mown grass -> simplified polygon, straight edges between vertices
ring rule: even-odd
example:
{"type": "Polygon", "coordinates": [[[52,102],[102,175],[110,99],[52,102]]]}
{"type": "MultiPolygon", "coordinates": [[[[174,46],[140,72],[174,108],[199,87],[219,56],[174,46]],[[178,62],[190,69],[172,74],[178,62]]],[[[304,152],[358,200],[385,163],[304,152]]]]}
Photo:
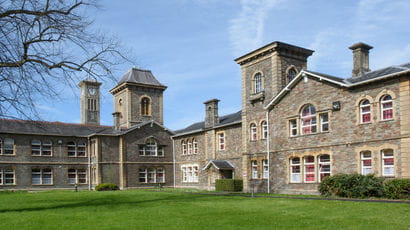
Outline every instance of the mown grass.
{"type": "Polygon", "coordinates": [[[408,230],[410,226],[410,204],[353,202],[318,200],[300,200],[281,198],[259,198],[201,195],[167,191],[160,192],[139,190],[99,192],[82,191],[78,192],[68,191],[50,191],[30,193],[0,193],[0,229],[214,229],[360,229],[403,229],[408,230]]]}

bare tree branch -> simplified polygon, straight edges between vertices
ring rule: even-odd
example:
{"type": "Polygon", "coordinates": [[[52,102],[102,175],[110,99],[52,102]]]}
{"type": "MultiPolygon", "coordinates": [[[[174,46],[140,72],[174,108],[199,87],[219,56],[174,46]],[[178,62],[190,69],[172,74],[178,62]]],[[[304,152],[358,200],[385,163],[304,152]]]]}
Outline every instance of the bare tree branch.
{"type": "Polygon", "coordinates": [[[94,0],[0,0],[0,117],[8,117],[12,114],[26,118],[38,115],[35,105],[36,99],[40,97],[54,97],[60,95],[55,86],[55,82],[61,82],[67,85],[72,86],[85,77],[90,77],[102,80],[113,78],[111,71],[114,66],[129,61],[119,43],[112,38],[108,38],[103,34],[93,31],[91,21],[89,21],[84,13],[86,9],[96,7],[94,0]]]}

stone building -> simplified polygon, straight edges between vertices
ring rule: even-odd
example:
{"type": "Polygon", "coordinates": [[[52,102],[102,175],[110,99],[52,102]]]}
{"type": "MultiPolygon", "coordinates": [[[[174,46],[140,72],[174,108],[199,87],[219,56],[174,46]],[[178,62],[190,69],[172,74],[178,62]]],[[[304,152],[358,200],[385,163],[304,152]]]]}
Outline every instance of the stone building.
{"type": "Polygon", "coordinates": [[[84,80],[79,85],[81,89],[81,124],[0,119],[0,189],[35,189],[72,188],[76,185],[80,188],[91,189],[99,183],[115,183],[123,189],[127,188],[163,185],[164,186],[173,186],[173,167],[172,142],[170,137],[173,133],[163,126],[162,109],[162,93],[166,88],[148,71],[133,68],[125,74],[118,84],[111,92],[114,96],[114,126],[99,126],[100,110],[100,83],[92,80],[84,80]]]}
{"type": "MultiPolygon", "coordinates": [[[[410,64],[393,66],[373,71],[369,70],[369,51],[372,47],[361,42],[349,47],[353,52],[353,65],[352,76],[346,79],[307,70],[307,59],[314,51],[279,42],[273,42],[236,59],[242,70],[242,105],[241,118],[235,120],[235,128],[223,137],[235,143],[224,150],[227,154],[217,151],[218,144],[217,128],[206,128],[210,114],[207,108],[205,121],[177,131],[173,137],[175,148],[177,170],[175,175],[177,186],[204,187],[212,188],[213,178],[206,170],[213,167],[218,171],[218,163],[222,161],[231,165],[236,177],[244,179],[245,191],[255,190],[261,192],[290,193],[317,193],[317,186],[325,176],[343,173],[373,174],[388,178],[410,178],[410,64]],[[195,155],[186,154],[188,147],[183,147],[194,140],[204,148],[195,155]],[[190,165],[194,165],[197,169],[191,172],[190,165]],[[232,164],[233,159],[241,164],[232,164]]],[[[223,169],[216,174],[217,178],[224,178],[223,169]]],[[[220,132],[231,126],[221,126],[220,132]]],[[[216,117],[214,123],[222,122],[216,117]]]]}
{"type": "Polygon", "coordinates": [[[90,189],[100,183],[110,182],[118,184],[122,189],[160,185],[206,189],[214,189],[216,178],[238,178],[244,180],[244,191],[283,193],[317,193],[318,184],[327,176],[342,173],[374,174],[385,178],[410,178],[410,64],[397,65],[373,71],[369,70],[369,51],[372,47],[361,42],[349,47],[353,53],[353,68],[351,77],[341,78],[308,70],[308,57],[314,54],[311,50],[279,42],[273,42],[234,60],[241,67],[242,95],[242,110],[232,114],[219,116],[217,98],[205,102],[205,117],[203,121],[173,132],[163,126],[163,93],[166,87],[157,80],[150,71],[133,68],[122,77],[117,86],[110,91],[114,98],[114,126],[100,126],[100,83],[92,80],[82,81],[79,85],[81,89],[81,124],[74,124],[0,119],[0,189],[30,189],[71,188],[75,185],[90,189]]]}

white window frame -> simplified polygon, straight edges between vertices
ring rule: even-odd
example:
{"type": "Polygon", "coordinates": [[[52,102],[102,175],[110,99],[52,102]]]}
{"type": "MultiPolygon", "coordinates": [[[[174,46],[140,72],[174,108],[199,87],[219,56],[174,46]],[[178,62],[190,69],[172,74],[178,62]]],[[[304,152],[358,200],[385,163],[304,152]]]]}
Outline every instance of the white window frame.
{"type": "Polygon", "coordinates": [[[315,183],[316,181],[316,166],[315,157],[313,156],[305,156],[304,158],[303,156],[304,170],[304,174],[303,179],[305,183],[315,183]],[[307,176],[309,175],[313,175],[313,180],[311,181],[307,181],[307,176]],[[308,172],[308,167],[310,167],[313,166],[313,168],[312,172],[308,172]],[[313,162],[307,162],[308,157],[313,159],[313,162]]]}
{"type": "Polygon", "coordinates": [[[320,182],[322,181],[322,174],[326,176],[323,177],[324,178],[331,175],[331,162],[330,155],[328,154],[325,154],[318,156],[318,177],[318,182],[320,182]],[[328,160],[325,159],[325,156],[328,156],[328,160]],[[328,167],[328,168],[326,167],[327,165],[328,167]]]}
{"type": "Polygon", "coordinates": [[[185,140],[183,140],[181,141],[182,151],[182,155],[187,155],[187,149],[186,146],[187,148],[185,140]]]}
{"type": "Polygon", "coordinates": [[[265,159],[263,160],[262,161],[262,169],[263,167],[262,178],[264,179],[268,179],[269,177],[269,168],[268,161],[269,160],[265,159]]]}
{"type": "Polygon", "coordinates": [[[394,151],[391,149],[385,149],[381,151],[382,153],[382,176],[395,176],[395,168],[394,155],[394,151]],[[393,165],[387,165],[385,164],[385,160],[387,160],[388,159],[392,159],[393,165]],[[386,156],[386,152],[388,151],[392,153],[392,155],[390,156],[386,156]],[[391,169],[392,173],[386,173],[387,168],[388,169],[391,169]]]}
{"type": "Polygon", "coordinates": [[[306,135],[313,134],[317,133],[317,116],[316,118],[317,113],[316,108],[311,104],[306,104],[302,109],[300,113],[300,132],[302,135],[306,135]],[[306,109],[309,109],[310,113],[311,114],[305,115],[303,115],[303,114],[306,109]],[[309,128],[310,126],[310,133],[305,133],[304,128],[309,128]],[[309,122],[306,121],[310,120],[309,121],[309,122]],[[313,108],[313,112],[312,110],[313,108]]]}
{"type": "Polygon", "coordinates": [[[266,121],[262,121],[261,124],[261,133],[262,131],[261,135],[262,139],[267,139],[268,137],[268,126],[266,121]]]}
{"type": "Polygon", "coordinates": [[[292,119],[290,120],[289,121],[289,133],[290,131],[289,135],[292,137],[297,136],[298,134],[297,119],[292,119]],[[295,134],[292,132],[295,131],[295,134]]]}
{"type": "Polygon", "coordinates": [[[261,81],[263,81],[262,77],[263,79],[262,73],[259,72],[255,74],[254,79],[254,94],[257,94],[263,91],[263,82],[261,81]]]}
{"type": "Polygon", "coordinates": [[[362,151],[360,152],[361,164],[361,174],[364,175],[372,174],[373,172],[373,167],[372,152],[367,150],[366,151],[362,151]],[[366,166],[365,163],[365,161],[370,161],[370,166],[366,166]],[[370,154],[370,156],[365,156],[365,154],[370,154]],[[365,171],[370,170],[367,172],[365,171]]]}
{"type": "Polygon", "coordinates": [[[31,176],[32,180],[32,185],[53,185],[53,170],[50,168],[32,168],[31,176]],[[33,179],[33,175],[38,175],[39,177],[39,183],[33,183],[35,182],[33,179]],[[49,178],[47,177],[48,175],[49,177],[49,178]],[[33,171],[36,170],[35,172],[33,171]]]}
{"type": "Polygon", "coordinates": [[[199,170],[198,166],[192,166],[193,172],[193,176],[192,174],[193,180],[192,182],[196,183],[198,182],[199,170]]]}
{"type": "Polygon", "coordinates": [[[381,120],[383,121],[390,120],[394,119],[393,100],[391,96],[392,95],[387,94],[383,96],[382,96],[380,100],[380,110],[381,120]],[[384,112],[390,110],[391,110],[392,116],[392,118],[385,118],[384,116],[384,112]],[[391,107],[385,107],[386,104],[388,104],[391,103],[391,107]],[[390,99],[385,100],[386,97],[390,97],[390,99]]]}
{"type": "Polygon", "coordinates": [[[193,142],[193,154],[198,154],[198,143],[196,139],[194,137],[193,142]]]}
{"type": "Polygon", "coordinates": [[[188,155],[192,155],[192,141],[191,140],[187,140],[188,151],[188,155]]]}
{"type": "Polygon", "coordinates": [[[69,185],[70,184],[87,184],[87,170],[85,169],[78,169],[70,168],[67,170],[68,176],[69,185]],[[73,179],[74,179],[74,181],[70,180],[73,179]]]}
{"type": "Polygon", "coordinates": [[[292,157],[294,158],[290,158],[290,182],[293,183],[301,183],[301,174],[302,176],[301,169],[301,161],[300,157],[292,157]],[[299,172],[293,172],[293,167],[297,167],[299,170],[299,172]],[[296,163],[292,160],[297,159],[298,159],[298,163],[296,163]],[[298,180],[296,178],[297,176],[298,180]]]}
{"type": "Polygon", "coordinates": [[[218,150],[225,150],[226,146],[225,139],[225,133],[221,132],[222,133],[218,133],[218,150]]]}
{"type": "Polygon", "coordinates": [[[367,99],[363,99],[361,102],[360,100],[359,109],[360,123],[363,124],[369,123],[372,122],[371,108],[371,104],[369,100],[367,99]],[[363,122],[363,116],[369,114],[370,118],[370,120],[365,122],[364,120],[363,122]],[[367,107],[368,109],[368,111],[362,111],[366,109],[367,107]],[[365,102],[369,102],[367,103],[365,105],[365,102]]]}
{"type": "Polygon", "coordinates": [[[144,184],[150,184],[161,183],[165,183],[165,169],[162,167],[156,167],[158,168],[153,167],[149,167],[147,168],[139,168],[138,173],[138,182],[144,184]]]}
{"type": "Polygon", "coordinates": [[[252,160],[251,163],[251,179],[258,179],[258,165],[257,160],[252,160]]]}
{"type": "Polygon", "coordinates": [[[14,150],[14,146],[15,144],[14,139],[10,138],[4,138],[3,149],[3,155],[13,155],[15,154],[14,150]],[[11,143],[8,143],[9,142],[11,143]]]}
{"type": "Polygon", "coordinates": [[[0,185],[15,185],[15,170],[11,168],[0,168],[0,185]],[[12,180],[12,182],[7,182],[10,180],[12,180]],[[10,176],[11,174],[11,178],[10,176]]]}
{"type": "Polygon", "coordinates": [[[34,139],[31,142],[31,155],[34,156],[41,156],[41,146],[42,144],[40,140],[34,139]]]}
{"type": "Polygon", "coordinates": [[[163,157],[164,155],[164,147],[159,145],[158,144],[153,138],[149,138],[146,142],[145,144],[141,144],[138,146],[139,150],[139,156],[158,157],[163,157]]]}
{"type": "Polygon", "coordinates": [[[77,155],[77,147],[75,142],[73,141],[71,141],[67,143],[67,151],[68,157],[76,157],[77,155]],[[70,153],[74,153],[72,154],[70,156],[70,153]]]}
{"type": "Polygon", "coordinates": [[[323,132],[329,132],[329,114],[327,113],[321,113],[320,115],[319,113],[320,123],[320,131],[323,132]],[[324,128],[327,124],[327,129],[325,130],[324,128]],[[324,118],[326,117],[327,119],[325,120],[324,118]]]}
{"type": "Polygon", "coordinates": [[[257,139],[257,127],[255,123],[251,123],[250,128],[250,140],[252,141],[256,141],[257,139]]]}

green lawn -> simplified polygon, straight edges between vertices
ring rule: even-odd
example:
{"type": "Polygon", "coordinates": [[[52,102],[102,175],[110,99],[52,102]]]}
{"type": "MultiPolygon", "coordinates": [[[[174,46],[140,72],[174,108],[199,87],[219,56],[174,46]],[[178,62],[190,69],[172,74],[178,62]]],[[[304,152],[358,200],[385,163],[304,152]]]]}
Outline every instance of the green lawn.
{"type": "Polygon", "coordinates": [[[136,190],[101,192],[80,191],[76,193],[72,191],[52,191],[28,193],[8,193],[0,192],[0,229],[127,229],[210,229],[214,230],[223,229],[385,229],[410,229],[410,204],[400,204],[313,200],[300,200],[281,198],[257,198],[217,196],[136,190]]]}

